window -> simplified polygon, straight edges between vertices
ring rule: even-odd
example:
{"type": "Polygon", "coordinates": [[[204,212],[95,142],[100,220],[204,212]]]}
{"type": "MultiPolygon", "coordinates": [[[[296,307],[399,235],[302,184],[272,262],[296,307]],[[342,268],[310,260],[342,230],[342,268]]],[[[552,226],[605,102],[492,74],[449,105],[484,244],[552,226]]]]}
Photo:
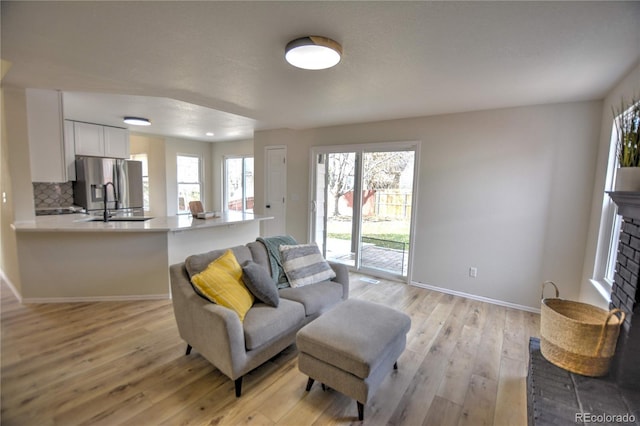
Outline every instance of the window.
{"type": "MultiPolygon", "coordinates": [[[[601,219],[601,230],[598,245],[598,250],[595,278],[605,292],[610,293],[614,278],[617,256],[617,245],[621,224],[621,218],[617,213],[617,206],[609,196],[605,195],[603,205],[601,219]]],[[[615,173],[618,163],[616,152],[616,138],[615,129],[612,127],[609,161],[606,178],[605,191],[612,191],[615,178],[615,173]]]]}
{"type": "Polygon", "coordinates": [[[201,160],[198,156],[184,155],[178,155],[177,158],[178,214],[185,214],[190,213],[189,202],[194,201],[203,201],[201,196],[202,192],[201,183],[201,178],[202,174],[201,167],[201,160]]]}
{"type": "MultiPolygon", "coordinates": [[[[603,295],[608,297],[611,290],[614,280],[618,250],[618,242],[622,225],[622,218],[618,213],[617,206],[609,196],[605,195],[603,202],[597,251],[593,282],[595,282],[597,288],[603,295]]],[[[611,131],[609,157],[605,185],[605,191],[613,191],[616,171],[619,165],[617,155],[617,141],[616,122],[621,117],[615,117],[611,131]]],[[[628,113],[632,107],[630,107],[624,114],[628,113]]]]}
{"type": "Polygon", "coordinates": [[[225,210],[239,211],[253,213],[254,201],[254,164],[253,157],[244,156],[246,157],[226,157],[224,161],[224,202],[225,210]]]}
{"type": "Polygon", "coordinates": [[[143,207],[145,211],[150,211],[149,190],[149,183],[148,162],[148,158],[146,153],[141,153],[139,154],[132,154],[130,157],[131,160],[138,161],[142,162],[142,171],[143,193],[143,207]]]}

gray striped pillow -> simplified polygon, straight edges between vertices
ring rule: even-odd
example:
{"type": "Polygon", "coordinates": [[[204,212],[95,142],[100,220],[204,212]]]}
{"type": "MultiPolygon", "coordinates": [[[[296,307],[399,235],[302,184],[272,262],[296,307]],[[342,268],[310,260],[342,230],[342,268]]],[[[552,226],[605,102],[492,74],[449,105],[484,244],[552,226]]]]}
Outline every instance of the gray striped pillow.
{"type": "Polygon", "coordinates": [[[323,257],[315,243],[310,244],[292,245],[280,245],[280,250],[283,268],[291,286],[292,287],[299,287],[324,281],[334,278],[336,274],[323,257]]]}

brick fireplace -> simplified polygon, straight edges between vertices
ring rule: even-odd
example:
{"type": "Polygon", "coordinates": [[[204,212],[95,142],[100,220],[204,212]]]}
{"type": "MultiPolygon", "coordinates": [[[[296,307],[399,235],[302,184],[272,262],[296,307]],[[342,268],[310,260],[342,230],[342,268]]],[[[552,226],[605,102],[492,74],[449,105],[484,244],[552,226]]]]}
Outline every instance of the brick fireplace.
{"type": "Polygon", "coordinates": [[[615,277],[611,296],[610,309],[619,308],[626,313],[626,318],[620,329],[620,334],[612,364],[609,376],[621,386],[629,388],[640,389],[640,296],[638,289],[640,280],[640,193],[612,192],[610,196],[618,206],[618,211],[623,217],[623,223],[620,235],[615,277]]]}

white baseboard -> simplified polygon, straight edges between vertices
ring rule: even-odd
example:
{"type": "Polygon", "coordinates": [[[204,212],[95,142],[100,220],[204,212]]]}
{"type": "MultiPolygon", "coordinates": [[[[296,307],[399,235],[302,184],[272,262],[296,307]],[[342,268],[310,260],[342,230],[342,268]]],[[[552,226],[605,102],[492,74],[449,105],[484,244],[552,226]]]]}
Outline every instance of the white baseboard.
{"type": "Polygon", "coordinates": [[[95,302],[131,301],[154,300],[165,300],[170,299],[170,293],[165,294],[147,295],[134,295],[112,296],[99,296],[77,297],[67,297],[35,298],[24,298],[21,303],[28,304],[59,303],[95,302]]]}
{"type": "Polygon", "coordinates": [[[2,281],[6,282],[8,286],[11,290],[20,303],[22,303],[22,297],[13,284],[8,278],[2,269],[0,269],[0,277],[2,281]]]}
{"type": "Polygon", "coordinates": [[[501,306],[520,310],[540,314],[540,309],[527,306],[485,297],[439,287],[412,281],[410,284],[414,286],[457,296],[501,306]]]}

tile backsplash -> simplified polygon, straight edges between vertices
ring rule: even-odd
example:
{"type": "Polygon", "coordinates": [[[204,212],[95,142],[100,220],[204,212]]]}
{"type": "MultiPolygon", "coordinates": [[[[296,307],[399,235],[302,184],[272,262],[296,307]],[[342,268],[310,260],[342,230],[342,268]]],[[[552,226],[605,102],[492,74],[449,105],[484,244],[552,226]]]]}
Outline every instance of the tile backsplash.
{"type": "Polygon", "coordinates": [[[61,183],[51,183],[35,182],[33,183],[35,208],[45,208],[68,207],[73,205],[73,190],[72,181],[61,183]]]}

